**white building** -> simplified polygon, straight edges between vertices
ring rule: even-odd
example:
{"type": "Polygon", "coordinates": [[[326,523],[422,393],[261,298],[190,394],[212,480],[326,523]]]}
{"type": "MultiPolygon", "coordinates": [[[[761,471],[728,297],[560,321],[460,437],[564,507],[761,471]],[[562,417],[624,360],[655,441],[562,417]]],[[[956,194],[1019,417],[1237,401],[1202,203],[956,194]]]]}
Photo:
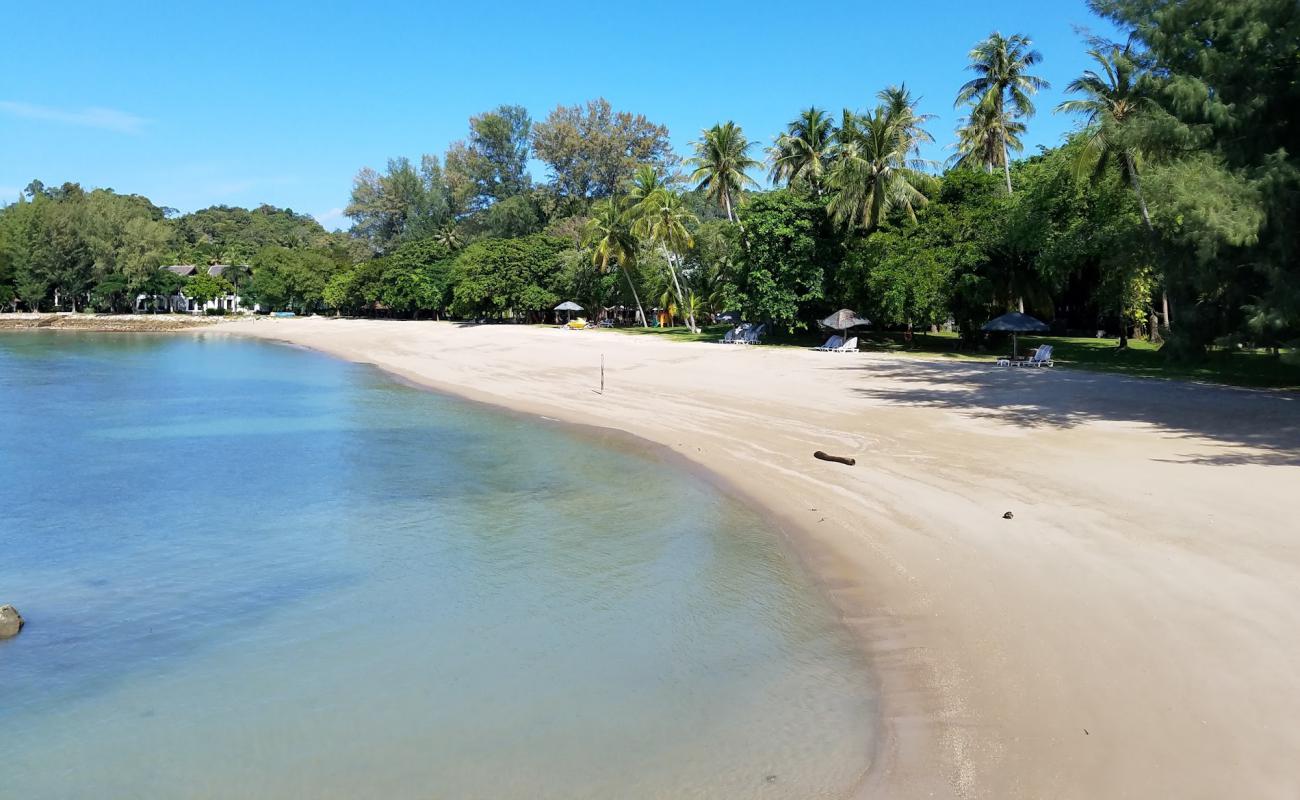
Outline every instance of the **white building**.
{"type": "MultiPolygon", "coordinates": [[[[247,273],[247,266],[236,266],[221,264],[214,264],[206,268],[211,277],[224,277],[236,287],[236,292],[215,298],[200,305],[197,301],[186,296],[183,288],[171,296],[140,294],[136,300],[136,312],[153,310],[175,313],[187,313],[202,314],[209,310],[237,313],[243,311],[238,290],[236,273],[247,273]]],[[[167,265],[160,268],[183,278],[195,275],[200,267],[193,265],[167,265]]]]}

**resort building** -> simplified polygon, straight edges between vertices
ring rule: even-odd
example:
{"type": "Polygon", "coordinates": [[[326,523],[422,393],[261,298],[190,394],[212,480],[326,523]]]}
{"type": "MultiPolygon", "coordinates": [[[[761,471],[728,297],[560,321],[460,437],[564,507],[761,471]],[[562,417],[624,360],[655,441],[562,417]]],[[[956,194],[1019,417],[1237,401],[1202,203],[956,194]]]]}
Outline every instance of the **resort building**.
{"type": "MultiPolygon", "coordinates": [[[[241,274],[247,274],[249,268],[245,265],[212,264],[205,269],[210,276],[226,278],[235,288],[235,292],[218,297],[201,304],[185,295],[183,287],[171,296],[139,294],[136,299],[136,312],[153,310],[174,313],[188,313],[201,314],[211,310],[218,313],[238,313],[244,310],[241,306],[241,299],[238,293],[238,279],[241,274]]],[[[169,265],[160,267],[184,279],[197,274],[199,268],[195,265],[169,265]]]]}

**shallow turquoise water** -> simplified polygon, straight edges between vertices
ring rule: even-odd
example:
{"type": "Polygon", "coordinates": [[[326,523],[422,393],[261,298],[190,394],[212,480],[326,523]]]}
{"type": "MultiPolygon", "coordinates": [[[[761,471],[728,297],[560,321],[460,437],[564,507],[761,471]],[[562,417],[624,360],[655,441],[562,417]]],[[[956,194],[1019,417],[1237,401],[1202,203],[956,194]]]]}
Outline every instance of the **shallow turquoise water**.
{"type": "Polygon", "coordinates": [[[867,762],[874,709],[867,674],[835,616],[762,519],[697,480],[647,456],[535,420],[514,417],[400,385],[372,369],[281,346],[216,338],[46,333],[0,334],[0,602],[15,603],[29,620],[21,635],[0,645],[1,798],[533,798],[808,798],[843,796],[867,762]]]}

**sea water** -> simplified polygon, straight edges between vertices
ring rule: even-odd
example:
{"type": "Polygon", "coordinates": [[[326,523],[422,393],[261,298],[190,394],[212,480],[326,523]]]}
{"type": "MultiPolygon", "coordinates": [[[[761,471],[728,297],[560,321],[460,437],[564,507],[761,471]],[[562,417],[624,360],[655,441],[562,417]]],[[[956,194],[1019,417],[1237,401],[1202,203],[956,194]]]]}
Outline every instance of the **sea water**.
{"type": "Polygon", "coordinates": [[[642,448],[615,445],[538,419],[509,415],[400,384],[374,369],[283,346],[217,337],[17,332],[0,334],[0,603],[14,603],[29,621],[21,635],[0,644],[0,798],[821,798],[847,795],[870,759],[874,697],[854,643],[775,532],[759,515],[642,448]]]}

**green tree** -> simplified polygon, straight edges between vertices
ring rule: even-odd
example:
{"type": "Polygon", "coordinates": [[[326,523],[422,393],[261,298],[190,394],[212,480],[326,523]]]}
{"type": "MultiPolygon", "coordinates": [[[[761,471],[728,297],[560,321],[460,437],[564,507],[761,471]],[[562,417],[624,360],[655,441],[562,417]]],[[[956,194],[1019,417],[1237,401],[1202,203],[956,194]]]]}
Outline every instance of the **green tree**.
{"type": "Polygon", "coordinates": [[[783,184],[789,187],[798,185],[805,186],[818,198],[822,197],[824,176],[829,162],[835,134],[834,123],[826,112],[815,107],[809,107],[778,136],[773,147],[769,149],[770,179],[774,184],[783,184]]]}
{"type": "Polygon", "coordinates": [[[385,259],[379,279],[378,299],[393,311],[418,317],[421,312],[437,312],[445,308],[450,279],[451,264],[450,253],[444,245],[431,238],[405,244],[385,259]]]}
{"type": "Polygon", "coordinates": [[[832,235],[824,204],[813,198],[787,190],[778,190],[754,196],[740,211],[740,221],[746,232],[748,247],[734,244],[727,286],[723,291],[725,306],[741,310],[749,319],[772,320],[792,329],[800,322],[809,322],[824,303],[826,283],[843,251],[836,237],[832,235]]]}
{"type": "Polygon", "coordinates": [[[859,226],[867,231],[876,228],[891,211],[899,210],[914,219],[916,209],[928,202],[920,187],[930,182],[922,170],[929,164],[913,156],[917,143],[918,115],[909,107],[901,110],[883,102],[872,111],[860,114],[845,109],[841,125],[837,131],[832,163],[827,178],[829,193],[828,210],[834,221],[847,227],[859,226]]]}
{"type": "MultiPolygon", "coordinates": [[[[451,192],[446,185],[442,169],[435,157],[425,155],[418,170],[407,158],[390,159],[385,173],[381,175],[368,167],[361,170],[355,178],[349,203],[344,212],[353,220],[352,235],[366,241],[374,253],[388,252],[404,242],[431,235],[451,221],[453,214],[451,192]]],[[[291,247],[296,244],[279,239],[253,242],[259,248],[271,244],[291,247]]],[[[317,242],[300,242],[299,247],[317,245],[317,242]]]]}
{"type": "Polygon", "coordinates": [[[500,201],[528,190],[531,181],[527,171],[527,163],[530,151],[532,122],[526,109],[517,105],[502,105],[493,110],[470,118],[469,146],[471,175],[477,183],[479,196],[494,201],[500,201]]]}
{"type": "Polygon", "coordinates": [[[1032,49],[1032,41],[1022,33],[1006,37],[995,31],[971,50],[969,68],[977,75],[960,88],[954,106],[974,102],[988,107],[990,116],[1000,126],[1003,152],[1002,159],[1008,194],[1012,192],[1008,150],[1010,146],[1009,132],[1004,120],[1032,117],[1035,109],[1031,98],[1038,90],[1051,88],[1047,81],[1028,73],[1030,69],[1042,61],[1041,53],[1032,49]]]}
{"type": "MultiPolygon", "coordinates": [[[[1078,168],[1079,174],[1090,174],[1094,179],[1102,174],[1112,161],[1117,163],[1120,173],[1133,190],[1143,224],[1154,238],[1156,233],[1142,187],[1140,171],[1146,148],[1142,116],[1152,113],[1153,105],[1145,90],[1141,66],[1127,48],[1111,43],[1099,44],[1088,51],[1101,71],[1087,70],[1067,86],[1067,92],[1084,95],[1083,97],[1062,102],[1057,108],[1058,112],[1081,114],[1085,120],[1086,145],[1080,150],[1078,168]]],[[[1171,325],[1168,293],[1162,293],[1162,318],[1166,327],[1171,325]]]]}
{"type": "Polygon", "coordinates": [[[539,234],[515,239],[482,239],[471,244],[459,253],[451,267],[451,282],[453,287],[452,310],[461,316],[512,313],[517,316],[539,318],[559,302],[555,289],[562,266],[561,254],[566,248],[566,242],[539,234]]]}
{"type": "Polygon", "coordinates": [[[296,250],[273,245],[261,249],[252,259],[252,273],[245,292],[248,300],[258,305],[265,311],[287,309],[306,314],[320,305],[326,283],[337,270],[337,263],[322,251],[296,250]]]}
{"type": "Polygon", "coordinates": [[[185,296],[196,303],[200,309],[210,301],[233,293],[233,285],[222,277],[210,275],[207,270],[201,269],[186,280],[182,290],[185,296]]]}
{"type": "Polygon", "coordinates": [[[649,165],[661,172],[669,172],[676,163],[666,127],[649,121],[644,115],[614,111],[607,100],[599,98],[583,105],[557,106],[544,121],[534,125],[533,147],[537,157],[546,164],[551,174],[550,186],[560,198],[582,202],[611,197],[620,192],[638,167],[649,165]]]}
{"type": "Polygon", "coordinates": [[[624,276],[637,308],[638,319],[643,326],[648,324],[632,277],[638,246],[637,238],[633,233],[626,214],[620,208],[617,200],[611,198],[595,204],[583,234],[583,245],[591,249],[591,260],[603,274],[609,273],[612,265],[617,264],[619,270],[624,276]]]}
{"type": "MultiPolygon", "coordinates": [[[[642,180],[653,176],[638,173],[638,186],[634,188],[633,196],[639,198],[631,210],[634,232],[660,248],[678,301],[678,307],[689,310],[682,287],[679,267],[680,255],[694,246],[690,228],[698,223],[698,219],[686,209],[681,194],[663,186],[653,187],[648,180],[642,180]]],[[[693,315],[688,312],[685,317],[688,327],[694,332],[700,331],[693,315]]]]}
{"type": "Polygon", "coordinates": [[[487,236],[497,238],[512,238],[526,236],[539,232],[543,226],[542,215],[534,198],[528,194],[518,194],[493,203],[482,215],[482,229],[487,236]]]}
{"type": "Polygon", "coordinates": [[[761,163],[749,157],[748,152],[751,147],[742,130],[732,122],[728,121],[703,131],[701,139],[693,144],[695,155],[687,162],[695,168],[690,179],[725,211],[729,221],[735,222],[734,206],[740,201],[745,187],[759,185],[747,174],[747,170],[759,167],[761,163]]]}
{"type": "Polygon", "coordinates": [[[1007,162],[1010,151],[1020,152],[1024,149],[1021,137],[1027,129],[1025,125],[1011,116],[1007,110],[999,111],[992,105],[976,102],[970,105],[968,115],[961,120],[957,129],[956,153],[950,160],[950,166],[961,168],[982,168],[989,172],[1000,169],[1009,170],[1007,162]]]}

